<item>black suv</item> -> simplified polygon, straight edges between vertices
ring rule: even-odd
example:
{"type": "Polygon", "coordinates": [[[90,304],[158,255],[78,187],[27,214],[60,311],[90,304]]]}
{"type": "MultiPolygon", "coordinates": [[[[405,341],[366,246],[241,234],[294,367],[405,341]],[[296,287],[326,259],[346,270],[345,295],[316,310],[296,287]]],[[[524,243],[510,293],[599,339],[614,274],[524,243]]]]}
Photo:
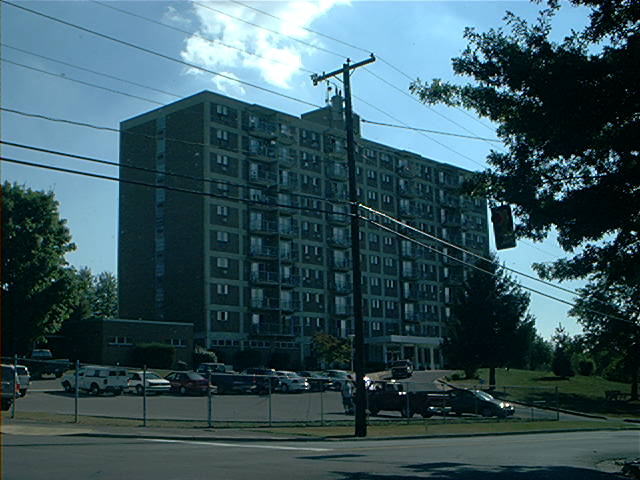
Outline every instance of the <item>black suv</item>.
{"type": "Polygon", "coordinates": [[[397,379],[408,378],[412,376],[413,370],[413,366],[409,360],[401,360],[391,363],[391,375],[393,379],[397,379]]]}

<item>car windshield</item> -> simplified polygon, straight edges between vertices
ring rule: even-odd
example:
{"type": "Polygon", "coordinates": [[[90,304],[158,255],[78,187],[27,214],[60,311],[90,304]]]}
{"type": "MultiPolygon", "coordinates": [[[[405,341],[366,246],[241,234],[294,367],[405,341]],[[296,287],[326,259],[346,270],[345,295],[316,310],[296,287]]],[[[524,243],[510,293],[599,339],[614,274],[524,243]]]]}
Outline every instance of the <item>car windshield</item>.
{"type": "Polygon", "coordinates": [[[17,366],[16,369],[18,375],[28,375],[28,371],[26,367],[22,366],[17,366]]]}
{"type": "Polygon", "coordinates": [[[475,394],[478,397],[484,400],[489,401],[495,401],[495,398],[485,392],[481,391],[476,391],[475,394]]]}
{"type": "Polygon", "coordinates": [[[161,377],[159,375],[154,372],[146,372],[146,378],[149,379],[160,379],[161,377]]]}
{"type": "Polygon", "coordinates": [[[192,372],[187,373],[187,375],[190,380],[204,380],[204,378],[202,375],[192,372]]]}

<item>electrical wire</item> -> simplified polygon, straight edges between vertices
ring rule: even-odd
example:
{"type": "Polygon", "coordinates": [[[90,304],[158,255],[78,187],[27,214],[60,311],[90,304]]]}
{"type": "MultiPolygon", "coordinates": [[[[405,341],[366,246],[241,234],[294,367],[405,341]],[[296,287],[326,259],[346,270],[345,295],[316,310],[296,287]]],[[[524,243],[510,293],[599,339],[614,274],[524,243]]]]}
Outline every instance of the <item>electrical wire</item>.
{"type": "Polygon", "coordinates": [[[414,131],[430,133],[449,136],[460,138],[479,140],[493,142],[499,142],[499,140],[490,138],[467,135],[453,133],[440,131],[407,126],[390,124],[386,123],[367,120],[361,118],[360,120],[364,123],[380,126],[411,130],[414,131]]]}
{"type": "MultiPolygon", "coordinates": [[[[220,180],[181,174],[137,166],[118,163],[86,156],[82,156],[54,150],[11,142],[0,139],[0,143],[12,147],[45,153],[104,165],[162,175],[168,176],[201,182],[226,185],[248,190],[260,190],[263,192],[275,193],[273,191],[269,191],[269,187],[244,185],[242,184],[220,180]]],[[[305,194],[291,193],[292,196],[303,199],[308,199],[322,201],[326,201],[326,198],[319,197],[305,194]]],[[[346,205],[348,202],[339,201],[335,200],[334,204],[346,205]]],[[[285,206],[272,203],[268,203],[268,205],[277,206],[285,206]]],[[[286,208],[294,208],[289,206],[286,208]]]]}
{"type": "MultiPolygon", "coordinates": [[[[429,233],[407,224],[387,214],[361,204],[360,207],[369,212],[379,216],[402,227],[426,237],[437,242],[460,251],[466,254],[495,265],[499,265],[499,262],[496,262],[490,259],[447,241],[429,233]]],[[[579,293],[575,291],[536,277],[504,265],[503,268],[508,271],[545,285],[565,292],[579,297],[579,293]]]]}
{"type": "Polygon", "coordinates": [[[3,0],[4,3],[19,9],[61,24],[93,35],[143,52],[152,55],[207,73],[262,91],[276,95],[298,103],[316,108],[322,108],[321,106],[280,92],[218,72],[212,70],[147,48],[96,31],[52,16],[14,3],[8,0],[3,0]]]}
{"type": "MultiPolygon", "coordinates": [[[[351,217],[351,213],[328,210],[321,208],[296,206],[264,202],[255,200],[239,198],[234,198],[223,195],[163,185],[152,184],[134,180],[128,180],[95,173],[71,169],[11,158],[0,155],[0,161],[26,166],[76,175],[134,185],[196,195],[228,201],[234,201],[245,204],[264,205],[272,207],[278,207],[297,210],[351,217]]],[[[160,171],[164,175],[168,174],[160,171]]]]}
{"type": "MultiPolygon", "coordinates": [[[[434,247],[428,245],[413,238],[396,231],[389,227],[374,221],[365,217],[359,216],[359,218],[384,230],[393,233],[398,236],[417,245],[424,247],[440,255],[469,267],[495,277],[499,277],[499,274],[491,272],[480,267],[448,254],[440,251],[434,247]]],[[[520,287],[531,292],[567,305],[573,307],[578,306],[574,303],[554,296],[524,285],[520,285],[520,287]]],[[[631,324],[635,326],[639,326],[636,322],[606,313],[590,309],[585,310],[595,314],[615,320],[631,324]]],[[[509,270],[508,268],[502,265],[502,268],[509,270]]],[[[365,207],[359,203],[358,207],[365,207]]]]}
{"type": "Polygon", "coordinates": [[[254,52],[251,52],[245,49],[225,43],[220,40],[207,38],[196,32],[182,29],[169,24],[152,19],[136,13],[113,6],[97,0],[88,0],[91,2],[99,5],[130,16],[144,20],[148,22],[168,28],[175,31],[199,38],[213,45],[221,45],[227,48],[233,49],[245,54],[257,57],[268,61],[274,63],[286,66],[298,68],[306,73],[313,74],[313,71],[275,59],[265,57],[254,52]]]}

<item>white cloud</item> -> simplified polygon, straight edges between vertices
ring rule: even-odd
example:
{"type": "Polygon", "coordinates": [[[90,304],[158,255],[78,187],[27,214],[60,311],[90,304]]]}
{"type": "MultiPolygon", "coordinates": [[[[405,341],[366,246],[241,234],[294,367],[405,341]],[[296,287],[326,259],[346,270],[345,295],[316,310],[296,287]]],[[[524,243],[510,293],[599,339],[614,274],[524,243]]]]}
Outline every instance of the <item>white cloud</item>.
{"type": "MultiPolygon", "coordinates": [[[[300,39],[312,44],[319,43],[304,27],[309,27],[315,19],[325,14],[338,3],[348,3],[349,0],[309,0],[288,2],[260,2],[260,8],[277,17],[282,18],[283,22],[235,4],[218,2],[206,5],[194,1],[193,8],[199,23],[198,34],[187,39],[181,55],[184,60],[213,70],[232,70],[241,77],[248,71],[258,72],[265,82],[283,88],[291,88],[291,80],[302,66],[303,56],[312,53],[313,49],[294,40],[242,22],[220,12],[227,14],[264,27],[270,30],[300,39]]],[[[189,73],[203,73],[194,68],[189,73]]]]}
{"type": "MultiPolygon", "coordinates": [[[[243,96],[247,93],[243,86],[239,83],[227,78],[219,76],[214,76],[213,81],[214,85],[217,91],[228,95],[237,96],[243,96]]],[[[230,72],[221,72],[227,77],[238,79],[236,75],[230,72]]]]}
{"type": "Polygon", "coordinates": [[[188,26],[191,24],[191,20],[180,14],[173,6],[169,6],[166,10],[163,15],[163,21],[167,22],[182,26],[188,26]]]}

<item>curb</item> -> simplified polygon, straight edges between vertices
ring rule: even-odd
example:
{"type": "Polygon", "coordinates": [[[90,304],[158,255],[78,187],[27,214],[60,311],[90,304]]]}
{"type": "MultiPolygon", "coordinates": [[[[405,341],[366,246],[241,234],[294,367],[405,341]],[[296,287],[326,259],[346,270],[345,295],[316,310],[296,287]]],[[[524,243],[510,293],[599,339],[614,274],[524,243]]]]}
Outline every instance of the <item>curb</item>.
{"type": "Polygon", "coordinates": [[[548,430],[525,431],[519,432],[493,432],[470,434],[457,434],[398,436],[384,437],[366,437],[362,438],[350,436],[301,437],[284,438],[264,437],[239,438],[233,437],[206,437],[171,435],[118,434],[114,433],[85,433],[71,434],[67,436],[97,438],[143,439],[156,440],[165,440],[188,441],[210,442],[229,441],[246,443],[255,442],[327,442],[350,441],[378,441],[401,440],[433,439],[442,438],[465,438],[499,436],[529,435],[540,434],[606,431],[616,432],[622,430],[639,430],[640,428],[631,427],[626,429],[597,428],[548,430]]]}

